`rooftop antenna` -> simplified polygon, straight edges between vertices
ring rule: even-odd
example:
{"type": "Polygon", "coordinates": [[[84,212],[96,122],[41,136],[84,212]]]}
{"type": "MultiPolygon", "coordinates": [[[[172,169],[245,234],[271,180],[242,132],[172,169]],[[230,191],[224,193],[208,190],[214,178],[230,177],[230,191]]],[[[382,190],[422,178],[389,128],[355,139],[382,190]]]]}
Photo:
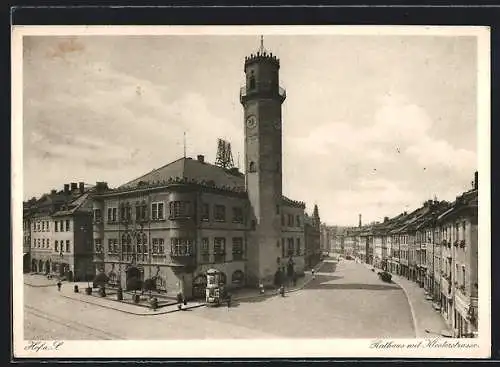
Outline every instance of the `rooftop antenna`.
{"type": "Polygon", "coordinates": [[[183,151],[183,157],[186,158],[186,133],[184,130],[183,139],[183,146],[184,144],[183,151]]]}

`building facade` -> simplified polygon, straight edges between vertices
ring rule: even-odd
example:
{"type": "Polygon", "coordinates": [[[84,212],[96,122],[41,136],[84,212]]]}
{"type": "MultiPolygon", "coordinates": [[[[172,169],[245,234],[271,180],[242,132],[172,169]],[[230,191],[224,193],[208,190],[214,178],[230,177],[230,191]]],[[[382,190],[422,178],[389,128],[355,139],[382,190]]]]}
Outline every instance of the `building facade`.
{"type": "Polygon", "coordinates": [[[30,223],[30,270],[37,273],[50,274],[61,276],[71,280],[81,281],[93,276],[94,272],[92,261],[92,210],[91,190],[86,189],[83,182],[79,184],[73,183],[64,185],[64,190],[59,192],[52,190],[50,194],[43,195],[40,199],[28,202],[29,207],[24,223],[30,223]]]}

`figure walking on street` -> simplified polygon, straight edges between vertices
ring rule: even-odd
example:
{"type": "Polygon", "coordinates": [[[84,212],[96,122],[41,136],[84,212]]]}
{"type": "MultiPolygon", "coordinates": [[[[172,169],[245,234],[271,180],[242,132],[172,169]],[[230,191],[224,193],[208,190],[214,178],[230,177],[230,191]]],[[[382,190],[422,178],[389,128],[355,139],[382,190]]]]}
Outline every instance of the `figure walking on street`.
{"type": "Polygon", "coordinates": [[[312,272],[312,278],[314,281],[315,277],[315,270],[313,267],[312,272]]]}
{"type": "Polygon", "coordinates": [[[58,291],[60,291],[62,286],[62,285],[61,281],[58,281],[57,285],[58,291]]]}

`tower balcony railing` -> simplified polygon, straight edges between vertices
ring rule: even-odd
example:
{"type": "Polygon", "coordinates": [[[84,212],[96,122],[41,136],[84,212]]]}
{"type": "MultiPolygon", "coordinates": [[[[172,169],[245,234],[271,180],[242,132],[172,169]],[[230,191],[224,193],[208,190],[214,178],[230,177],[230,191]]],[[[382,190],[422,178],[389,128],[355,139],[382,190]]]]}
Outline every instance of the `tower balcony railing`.
{"type": "MultiPolygon", "coordinates": [[[[253,94],[254,90],[250,91],[247,91],[247,87],[246,86],[242,86],[241,88],[240,86],[240,102],[244,102],[249,95],[253,94]]],[[[278,94],[282,103],[286,98],[286,89],[280,86],[278,86],[278,94]]],[[[257,92],[257,90],[254,91],[257,92]]]]}

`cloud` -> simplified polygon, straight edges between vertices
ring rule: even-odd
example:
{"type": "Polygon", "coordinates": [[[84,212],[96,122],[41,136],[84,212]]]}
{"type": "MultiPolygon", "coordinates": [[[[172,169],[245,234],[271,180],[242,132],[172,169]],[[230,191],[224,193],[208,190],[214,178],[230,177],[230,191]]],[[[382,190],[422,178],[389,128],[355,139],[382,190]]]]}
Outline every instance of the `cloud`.
{"type": "MultiPolygon", "coordinates": [[[[43,161],[44,166],[58,163],[60,168],[72,173],[93,171],[101,173],[94,176],[86,175],[86,180],[108,180],[115,185],[121,184],[117,177],[123,178],[127,181],[149,170],[161,166],[183,155],[183,132],[187,133],[187,154],[207,154],[207,158],[215,158],[216,140],[222,132],[241,152],[241,135],[238,124],[210,112],[205,98],[195,92],[187,90],[172,99],[167,86],[119,72],[106,62],[78,61],[81,55],[76,53],[80,48],[63,43],[54,52],[65,52],[65,59],[52,58],[47,61],[53,69],[58,70],[57,78],[44,78],[41,83],[25,84],[24,143],[26,191],[32,191],[36,184],[32,177],[43,175],[46,167],[40,167],[38,157],[51,158],[53,162],[43,161]],[[99,169],[113,170],[106,173],[99,169]]],[[[27,72],[27,81],[32,76],[27,72]]]]}

